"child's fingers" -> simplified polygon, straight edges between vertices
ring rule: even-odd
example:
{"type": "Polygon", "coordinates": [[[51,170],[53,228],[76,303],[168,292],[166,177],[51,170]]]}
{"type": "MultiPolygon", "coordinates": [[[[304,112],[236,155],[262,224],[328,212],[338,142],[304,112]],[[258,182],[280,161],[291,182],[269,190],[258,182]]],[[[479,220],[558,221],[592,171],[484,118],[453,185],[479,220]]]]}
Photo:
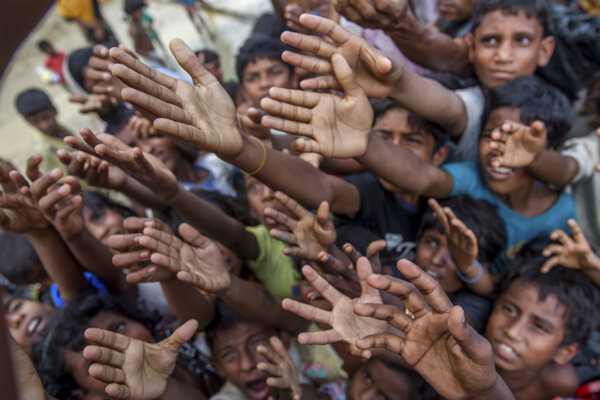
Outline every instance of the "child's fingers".
{"type": "Polygon", "coordinates": [[[182,223],[178,228],[178,230],[184,240],[193,246],[204,249],[208,246],[214,242],[207,237],[201,234],[200,232],[190,225],[186,223],[182,223]]]}
{"type": "MultiPolygon", "coordinates": [[[[160,275],[160,270],[165,271],[165,269],[158,267],[154,265],[148,265],[140,270],[134,271],[127,271],[126,279],[129,284],[135,284],[149,282],[154,282],[163,280],[162,276],[165,276],[165,274],[160,275]]],[[[168,276],[172,275],[171,271],[167,271],[168,276]]]]}
{"type": "Polygon", "coordinates": [[[542,251],[542,255],[546,257],[549,257],[555,255],[559,256],[562,255],[567,252],[567,250],[563,245],[559,244],[550,244],[542,251]]]}
{"type": "MultiPolygon", "coordinates": [[[[82,205],[83,201],[81,196],[78,195],[73,197],[65,204],[60,207],[56,212],[55,218],[62,222],[66,222],[71,215],[73,213],[82,205]]],[[[79,213],[82,219],[81,213],[81,209],[79,213]]]]}
{"type": "Polygon", "coordinates": [[[484,337],[480,335],[466,322],[464,310],[459,306],[454,306],[450,311],[448,319],[448,329],[453,339],[459,346],[452,345],[451,340],[448,346],[453,356],[460,360],[465,358],[465,356],[479,364],[488,364],[491,362],[492,350],[490,343],[484,337]]]}
{"type": "Polygon", "coordinates": [[[380,333],[382,334],[371,335],[359,340],[355,343],[358,348],[362,350],[379,349],[383,348],[391,351],[400,355],[404,347],[405,340],[402,338],[392,334],[386,333],[380,333]]]}
{"type": "Polygon", "coordinates": [[[587,243],[587,240],[580,227],[576,221],[572,219],[568,220],[568,224],[571,229],[575,242],[580,243],[587,243]]]}
{"type": "MultiPolygon", "coordinates": [[[[189,74],[193,81],[194,85],[199,86],[206,86],[211,84],[218,83],[217,79],[205,68],[190,47],[182,40],[178,38],[174,38],[169,44],[169,47],[172,53],[181,67],[189,74]]],[[[221,85],[216,86],[224,92],[221,85]]]]}
{"type": "Polygon", "coordinates": [[[271,347],[263,345],[261,345],[257,347],[257,351],[263,355],[268,359],[275,364],[281,364],[283,360],[281,356],[277,353],[271,347]]]}
{"type": "Polygon", "coordinates": [[[186,114],[182,108],[177,105],[172,104],[158,98],[149,95],[142,91],[127,87],[122,90],[122,95],[125,100],[133,104],[141,109],[145,112],[158,117],[164,117],[179,122],[192,123],[191,119],[186,114]]]}
{"type": "Polygon", "coordinates": [[[125,356],[123,352],[104,347],[93,345],[89,345],[84,348],[83,353],[84,358],[97,363],[114,367],[122,367],[125,361],[125,356]]]}
{"type": "Polygon", "coordinates": [[[305,79],[300,82],[300,87],[305,90],[312,90],[316,91],[325,90],[342,90],[341,86],[337,80],[333,75],[327,75],[323,76],[317,76],[319,77],[305,79]]]}
{"type": "Polygon", "coordinates": [[[446,312],[451,308],[452,304],[438,282],[432,277],[415,264],[405,259],[398,261],[397,266],[398,270],[419,290],[426,300],[428,305],[436,311],[441,313],[446,312]]]}
{"type": "Polygon", "coordinates": [[[281,340],[278,336],[272,336],[269,340],[271,345],[273,349],[281,358],[283,360],[287,362],[290,362],[289,356],[282,341],[281,340]]]}
{"type": "MultiPolygon", "coordinates": [[[[109,52],[111,58],[116,62],[121,64],[143,76],[173,91],[177,88],[177,80],[164,74],[152,69],[132,56],[122,49],[118,48],[112,48],[109,52]]],[[[120,78],[114,70],[117,65],[113,65],[112,70],[114,75],[120,78]]]]}
{"type": "Polygon", "coordinates": [[[296,200],[285,194],[283,192],[277,191],[275,194],[276,199],[278,200],[289,210],[299,219],[300,219],[309,214],[310,212],[300,205],[296,200]]]}
{"type": "MultiPolygon", "coordinates": [[[[191,121],[175,121],[169,116],[165,118],[158,118],[154,120],[153,125],[154,129],[169,135],[206,150],[214,150],[214,149],[206,147],[208,144],[207,137],[197,128],[191,124],[191,121]]],[[[169,113],[163,113],[167,115],[169,113]]]]}
{"type": "Polygon", "coordinates": [[[334,54],[331,59],[334,71],[334,74],[348,97],[366,97],[366,94],[357,81],[355,71],[350,66],[347,60],[340,54],[334,54]]]}
{"type": "Polygon", "coordinates": [[[573,245],[573,241],[571,238],[565,231],[561,230],[556,230],[551,233],[550,237],[552,240],[556,240],[560,242],[563,246],[568,248],[569,247],[573,245]]]}
{"type": "Polygon", "coordinates": [[[299,343],[307,345],[321,345],[339,342],[343,340],[342,334],[337,331],[333,329],[329,329],[331,330],[312,332],[304,332],[299,334],[298,339],[299,343]]]}
{"type": "Polygon", "coordinates": [[[362,254],[350,243],[346,243],[343,245],[343,249],[346,254],[349,258],[352,263],[356,266],[356,265],[358,261],[362,256],[362,254]]]}
{"type": "Polygon", "coordinates": [[[130,387],[124,384],[111,383],[105,387],[105,393],[110,397],[116,399],[129,399],[131,395],[130,387]]]}
{"type": "Polygon", "coordinates": [[[89,341],[99,346],[106,347],[112,349],[121,351],[125,351],[128,347],[131,339],[127,336],[110,331],[105,330],[96,328],[88,328],[84,333],[85,338],[89,341]]]}
{"type": "Polygon", "coordinates": [[[145,234],[137,239],[140,245],[147,249],[152,251],[153,253],[157,253],[162,254],[171,258],[178,260],[180,259],[179,249],[171,245],[149,236],[145,234]]]}
{"type": "MultiPolygon", "coordinates": [[[[266,373],[271,376],[282,376],[283,374],[282,370],[278,366],[268,363],[264,362],[260,362],[257,366],[258,369],[266,373]]],[[[259,353],[261,347],[259,345],[259,353]]],[[[260,353],[264,355],[266,354],[262,353],[260,353]]],[[[268,355],[267,358],[269,358],[268,355]]]]}
{"type": "Polygon", "coordinates": [[[281,57],[283,61],[296,67],[302,68],[315,74],[316,75],[320,75],[331,74],[333,70],[332,66],[329,60],[311,56],[305,55],[290,51],[284,51],[281,57]]]}
{"type": "Polygon", "coordinates": [[[433,209],[434,215],[438,220],[442,226],[443,229],[446,236],[450,236],[450,226],[446,214],[442,208],[436,200],[431,197],[428,201],[429,206],[433,209]]]}
{"type": "Polygon", "coordinates": [[[42,173],[40,172],[39,167],[43,160],[42,154],[36,154],[29,157],[27,161],[26,170],[26,175],[32,182],[36,180],[41,177],[42,173]]]}
{"type": "Polygon", "coordinates": [[[303,138],[299,138],[293,142],[293,146],[295,150],[301,153],[314,153],[323,154],[321,149],[321,145],[317,141],[303,138]]]}
{"type": "Polygon", "coordinates": [[[283,88],[274,87],[269,90],[269,94],[272,99],[277,101],[283,103],[307,109],[313,109],[319,102],[322,96],[318,93],[312,92],[308,92],[304,90],[287,89],[283,88]]]}
{"type": "Polygon", "coordinates": [[[40,203],[41,201],[40,207],[47,208],[46,203],[49,201],[56,202],[55,197],[57,196],[66,196],[70,191],[70,186],[61,186],[62,190],[56,191],[53,187],[63,175],[62,171],[57,168],[45,174],[31,185],[31,195],[40,203]],[[42,201],[46,196],[51,196],[46,199],[42,201]]]}
{"type": "Polygon", "coordinates": [[[138,238],[141,236],[139,233],[130,233],[128,234],[120,234],[111,236],[107,239],[107,243],[108,247],[116,251],[128,250],[128,249],[139,246],[138,238]]]}
{"type": "Polygon", "coordinates": [[[278,223],[285,226],[293,232],[298,226],[298,221],[291,218],[286,214],[275,209],[271,207],[267,207],[264,211],[264,216],[274,219],[278,223]]]}
{"type": "MultiPolygon", "coordinates": [[[[351,33],[332,20],[309,13],[305,13],[300,16],[299,20],[301,24],[308,28],[324,35],[328,37],[337,43],[344,43],[352,37],[351,33]]],[[[321,56],[328,57],[325,54],[321,56]]]]}
{"type": "Polygon", "coordinates": [[[13,170],[8,173],[9,177],[20,192],[25,194],[30,193],[29,188],[29,183],[22,174],[15,170],[13,170]]]}
{"type": "Polygon", "coordinates": [[[338,274],[342,276],[346,279],[352,281],[357,281],[356,272],[349,269],[342,261],[331,255],[325,252],[320,252],[318,255],[318,262],[319,266],[328,272],[332,272],[338,274]]]}
{"type": "Polygon", "coordinates": [[[89,367],[88,371],[89,375],[98,380],[105,383],[125,383],[125,374],[122,369],[113,367],[106,365],[98,363],[94,363],[89,367]]]}
{"type": "Polygon", "coordinates": [[[168,87],[157,83],[152,79],[144,76],[121,64],[116,64],[111,68],[112,73],[128,86],[155,98],[159,99],[167,103],[180,106],[181,102],[176,93],[168,87]]]}
{"type": "Polygon", "coordinates": [[[141,262],[147,261],[150,259],[151,253],[148,249],[142,249],[144,250],[139,250],[117,254],[113,255],[112,260],[113,265],[118,268],[124,268],[126,269],[132,266],[141,262]]]}
{"type": "Polygon", "coordinates": [[[417,317],[429,312],[431,309],[424,299],[422,295],[414,285],[408,282],[385,275],[373,274],[367,278],[367,283],[372,287],[379,290],[383,290],[399,298],[407,309],[417,317]]]}
{"type": "Polygon", "coordinates": [[[297,240],[296,236],[292,233],[288,232],[286,232],[276,229],[271,229],[269,232],[270,236],[281,241],[290,245],[297,245],[297,240]]]}
{"type": "Polygon", "coordinates": [[[278,101],[271,98],[263,98],[260,103],[262,109],[274,116],[277,116],[283,119],[291,121],[296,121],[302,123],[310,123],[313,117],[312,111],[308,108],[293,105],[278,101]]]}
{"type": "Polygon", "coordinates": [[[545,137],[547,133],[546,127],[543,121],[537,120],[532,123],[531,128],[531,132],[533,137],[540,138],[545,137]]]}
{"type": "Polygon", "coordinates": [[[0,186],[1,186],[4,193],[8,194],[12,194],[17,193],[18,189],[17,185],[14,182],[10,177],[9,175],[10,173],[5,171],[4,169],[0,169],[0,186]]]}
{"type": "Polygon", "coordinates": [[[174,258],[164,254],[154,252],[150,256],[150,261],[158,265],[166,268],[174,273],[185,272],[190,275],[195,275],[188,271],[181,271],[188,266],[183,265],[179,258],[174,258]]]}
{"type": "Polygon", "coordinates": [[[282,306],[284,309],[297,315],[304,319],[322,324],[327,324],[331,325],[331,312],[320,309],[311,305],[302,303],[291,299],[284,299],[282,302],[282,306]]]}
{"type": "Polygon", "coordinates": [[[541,269],[542,274],[543,273],[547,273],[554,267],[559,264],[559,258],[558,256],[554,256],[554,257],[549,258],[543,265],[541,269]]]}
{"type": "MultiPolygon", "coordinates": [[[[283,118],[278,117],[270,115],[265,115],[261,121],[262,125],[268,128],[274,129],[286,132],[290,134],[298,135],[313,138],[314,134],[313,128],[309,124],[305,123],[301,123],[283,118]]],[[[302,152],[307,152],[310,150],[305,150],[302,152]]]]}
{"type": "Polygon", "coordinates": [[[359,303],[354,305],[354,312],[358,315],[365,317],[369,317],[388,322],[397,329],[403,332],[407,332],[414,321],[411,318],[405,311],[401,310],[394,306],[382,304],[371,304],[359,303]]]}
{"type": "Polygon", "coordinates": [[[319,204],[317,211],[317,215],[316,213],[318,223],[322,227],[326,227],[330,222],[329,216],[330,212],[329,203],[326,201],[324,201],[319,204]]]}
{"type": "MultiPolygon", "coordinates": [[[[156,240],[156,241],[169,248],[173,248],[178,253],[182,246],[183,246],[183,242],[172,233],[163,231],[156,228],[152,226],[146,226],[142,232],[146,236],[156,240]]],[[[184,232],[189,233],[189,231],[184,230],[184,232]]],[[[169,254],[168,252],[164,254],[169,254]]]]}
{"type": "Polygon", "coordinates": [[[295,32],[286,31],[281,34],[281,41],[300,50],[308,52],[310,54],[314,54],[321,57],[330,58],[337,50],[336,46],[321,38],[316,36],[307,35],[295,32]]]}
{"type": "Polygon", "coordinates": [[[283,378],[268,377],[266,381],[266,382],[268,386],[277,388],[282,389],[289,389],[290,385],[289,381],[287,377],[283,378]]]}

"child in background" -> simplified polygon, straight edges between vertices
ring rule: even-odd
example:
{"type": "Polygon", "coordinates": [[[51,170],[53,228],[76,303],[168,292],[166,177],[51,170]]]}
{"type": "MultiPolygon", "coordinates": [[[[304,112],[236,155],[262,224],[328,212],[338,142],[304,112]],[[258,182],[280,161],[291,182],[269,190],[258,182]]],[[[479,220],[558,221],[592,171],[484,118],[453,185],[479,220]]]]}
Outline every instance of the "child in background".
{"type": "Polygon", "coordinates": [[[156,43],[162,48],[160,40],[157,33],[152,26],[153,21],[151,16],[144,12],[144,9],[147,5],[144,0],[125,0],[124,9],[126,13],[131,19],[129,26],[129,33],[134,43],[134,48],[137,53],[151,61],[165,67],[166,65],[163,59],[158,53],[153,45],[156,43]]]}
{"type": "Polygon", "coordinates": [[[215,51],[208,49],[201,49],[196,52],[196,54],[203,63],[204,67],[220,82],[223,82],[223,77],[219,55],[215,51]]]}
{"type": "Polygon", "coordinates": [[[57,51],[51,43],[47,39],[43,39],[38,42],[38,48],[47,55],[47,57],[44,62],[44,67],[46,71],[42,71],[41,78],[46,83],[59,83],[63,85],[65,84],[63,72],[64,63],[66,58],[66,53],[57,51]]]}

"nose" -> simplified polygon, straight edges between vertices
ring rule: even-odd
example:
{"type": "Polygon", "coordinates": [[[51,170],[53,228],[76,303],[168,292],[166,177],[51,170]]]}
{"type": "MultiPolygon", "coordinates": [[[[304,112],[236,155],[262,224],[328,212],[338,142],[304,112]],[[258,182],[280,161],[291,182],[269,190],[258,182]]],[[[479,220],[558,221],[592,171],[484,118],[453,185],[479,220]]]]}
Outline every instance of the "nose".
{"type": "Polygon", "coordinates": [[[265,74],[260,76],[260,81],[259,81],[261,89],[268,89],[273,86],[271,79],[265,74]]]}
{"type": "Polygon", "coordinates": [[[274,197],[275,192],[269,187],[267,185],[263,185],[263,191],[262,193],[263,197],[263,201],[268,201],[274,199],[275,195],[274,197]]]}
{"type": "Polygon", "coordinates": [[[497,50],[496,55],[496,61],[499,62],[504,63],[511,62],[513,57],[513,47],[510,41],[506,40],[508,41],[502,41],[497,50]]]}
{"type": "Polygon", "coordinates": [[[451,260],[451,256],[449,250],[445,248],[439,248],[435,253],[433,258],[432,260],[434,264],[435,265],[441,267],[447,267],[448,264],[451,260]]]}
{"type": "Polygon", "coordinates": [[[24,318],[24,313],[14,312],[12,313],[6,314],[6,319],[9,329],[18,329],[24,318]]]}
{"type": "Polygon", "coordinates": [[[402,143],[403,138],[402,137],[400,134],[393,134],[392,137],[392,144],[396,146],[400,146],[402,143]]]}
{"type": "Polygon", "coordinates": [[[526,321],[521,318],[517,318],[508,323],[504,330],[507,337],[513,341],[517,341],[521,340],[523,330],[525,326],[526,321]]]}
{"type": "Polygon", "coordinates": [[[256,359],[252,351],[242,351],[240,355],[239,364],[242,371],[247,372],[251,371],[255,368],[257,364],[256,359]]]}

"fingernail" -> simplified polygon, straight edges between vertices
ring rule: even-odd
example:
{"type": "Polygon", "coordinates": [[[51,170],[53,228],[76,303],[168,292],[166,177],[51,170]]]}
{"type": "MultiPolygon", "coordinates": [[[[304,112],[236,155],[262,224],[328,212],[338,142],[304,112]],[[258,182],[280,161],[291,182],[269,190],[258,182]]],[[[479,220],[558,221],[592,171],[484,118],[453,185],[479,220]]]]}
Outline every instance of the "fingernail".
{"type": "Polygon", "coordinates": [[[135,236],[133,239],[134,243],[138,244],[140,241],[141,237],[139,236],[135,236]]]}
{"type": "Polygon", "coordinates": [[[142,251],[140,254],[140,259],[147,259],[150,255],[149,251],[142,251]]]}

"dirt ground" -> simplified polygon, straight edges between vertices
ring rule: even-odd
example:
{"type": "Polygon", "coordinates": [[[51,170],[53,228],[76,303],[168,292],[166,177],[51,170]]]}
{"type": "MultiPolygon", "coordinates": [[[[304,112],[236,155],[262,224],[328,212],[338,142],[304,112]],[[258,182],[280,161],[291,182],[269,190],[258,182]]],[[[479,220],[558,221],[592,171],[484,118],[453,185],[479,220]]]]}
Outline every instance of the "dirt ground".
{"type": "MultiPolygon", "coordinates": [[[[69,52],[87,45],[79,27],[72,23],[67,22],[58,15],[55,9],[51,8],[45,17],[20,47],[0,85],[0,157],[11,160],[18,168],[22,169],[27,159],[31,155],[37,141],[36,132],[23,120],[14,107],[14,101],[16,94],[25,89],[35,87],[45,90],[51,97],[59,112],[59,121],[74,132],[83,127],[89,127],[93,129],[98,126],[95,118],[78,113],[76,105],[68,102],[69,93],[61,86],[44,84],[35,72],[37,66],[43,64],[44,54],[39,51],[36,44],[42,38],[50,40],[59,51],[69,52]]],[[[251,31],[252,21],[240,20],[221,13],[207,12],[204,18],[215,34],[216,39],[214,43],[200,35],[192,23],[181,5],[163,0],[145,0],[149,5],[147,11],[154,19],[154,25],[165,47],[172,38],[180,37],[194,49],[206,47],[216,49],[220,55],[225,77],[235,79],[234,58],[237,50],[251,31]]],[[[123,9],[123,0],[107,0],[102,6],[102,13],[111,26],[120,42],[131,48],[131,41],[127,32],[127,23],[123,9]]],[[[258,16],[273,9],[269,0],[210,0],[205,2],[219,8],[258,16]]],[[[175,61],[171,56],[170,63],[176,65],[175,61]]]]}

